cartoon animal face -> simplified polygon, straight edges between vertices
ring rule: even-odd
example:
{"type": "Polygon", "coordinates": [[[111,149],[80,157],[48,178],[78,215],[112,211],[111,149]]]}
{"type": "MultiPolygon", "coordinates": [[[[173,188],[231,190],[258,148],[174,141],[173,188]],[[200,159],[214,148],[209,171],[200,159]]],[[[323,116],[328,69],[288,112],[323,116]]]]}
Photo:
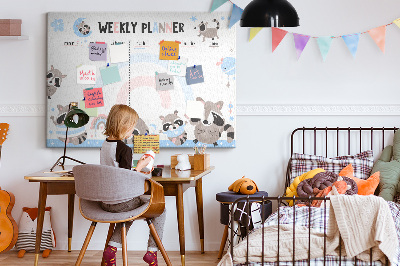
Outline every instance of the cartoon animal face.
{"type": "Polygon", "coordinates": [[[200,32],[205,31],[207,28],[208,22],[204,23],[203,20],[198,26],[200,32]]]}
{"type": "Polygon", "coordinates": [[[185,125],[184,121],[177,115],[179,111],[175,110],[173,114],[169,114],[164,117],[165,116],[159,116],[163,123],[162,126],[162,132],[167,135],[168,138],[176,145],[182,145],[187,139],[187,134],[184,129],[185,125]]]}
{"type": "Polygon", "coordinates": [[[90,26],[88,25],[83,21],[81,23],[77,25],[77,27],[80,33],[83,33],[81,34],[86,35],[90,33],[90,26]]]}
{"type": "Polygon", "coordinates": [[[221,58],[221,61],[220,61],[215,65],[220,66],[221,66],[222,71],[226,74],[229,75],[234,75],[235,73],[235,61],[236,61],[234,57],[224,57],[226,58],[221,58]]]}
{"type": "Polygon", "coordinates": [[[62,81],[67,75],[63,75],[60,70],[56,69],[54,69],[53,65],[51,65],[51,69],[47,72],[46,76],[47,80],[47,94],[49,99],[57,90],[57,89],[61,87],[62,81]]]}
{"type": "Polygon", "coordinates": [[[139,118],[137,124],[135,126],[133,133],[133,135],[145,135],[146,133],[149,134],[149,129],[145,123],[141,118],[139,118]]]}
{"type": "Polygon", "coordinates": [[[203,36],[203,43],[205,40],[205,38],[210,38],[213,40],[215,39],[213,38],[218,38],[219,40],[218,31],[220,27],[220,22],[215,19],[213,19],[212,22],[216,23],[216,27],[208,27],[208,22],[203,23],[205,22],[202,21],[197,27],[194,28],[197,29],[198,27],[199,33],[198,37],[203,36]]]}
{"type": "Polygon", "coordinates": [[[67,114],[69,109],[69,105],[64,106],[60,105],[57,105],[58,113],[57,117],[55,119],[54,116],[52,116],[50,118],[56,126],[57,125],[62,125],[64,124],[64,120],[66,115],[67,114]]]}

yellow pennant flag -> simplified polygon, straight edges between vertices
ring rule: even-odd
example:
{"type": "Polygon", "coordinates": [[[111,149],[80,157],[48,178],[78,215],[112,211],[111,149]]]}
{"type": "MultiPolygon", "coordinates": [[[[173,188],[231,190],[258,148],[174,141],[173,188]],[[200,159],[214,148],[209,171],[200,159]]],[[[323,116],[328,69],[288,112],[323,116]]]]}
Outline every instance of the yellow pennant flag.
{"type": "Polygon", "coordinates": [[[395,23],[400,29],[400,18],[399,18],[395,20],[392,22],[395,23]]]}
{"type": "Polygon", "coordinates": [[[250,31],[249,43],[263,28],[261,27],[254,27],[256,28],[251,28],[250,31]]]}

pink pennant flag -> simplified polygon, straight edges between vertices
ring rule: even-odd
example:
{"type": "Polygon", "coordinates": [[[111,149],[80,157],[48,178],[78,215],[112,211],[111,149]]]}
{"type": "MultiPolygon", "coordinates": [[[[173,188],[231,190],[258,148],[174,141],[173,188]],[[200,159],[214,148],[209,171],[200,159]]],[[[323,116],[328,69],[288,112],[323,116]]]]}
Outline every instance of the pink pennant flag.
{"type": "Polygon", "coordinates": [[[299,59],[302,53],[310,38],[310,36],[293,33],[295,45],[297,55],[297,59],[299,59]]]}
{"type": "Polygon", "coordinates": [[[283,30],[278,28],[272,27],[272,53],[280,43],[285,36],[286,36],[287,32],[288,31],[283,30]]]}
{"type": "Polygon", "coordinates": [[[386,29],[386,25],[369,30],[368,32],[369,34],[384,54],[385,51],[385,41],[386,29]]]}

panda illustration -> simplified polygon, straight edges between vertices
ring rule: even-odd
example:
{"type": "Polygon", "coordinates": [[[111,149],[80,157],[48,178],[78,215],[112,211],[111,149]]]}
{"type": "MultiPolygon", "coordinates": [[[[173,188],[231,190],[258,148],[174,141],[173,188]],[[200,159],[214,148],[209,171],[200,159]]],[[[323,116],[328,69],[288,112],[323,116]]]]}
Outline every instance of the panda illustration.
{"type": "Polygon", "coordinates": [[[190,123],[195,126],[194,132],[195,138],[193,141],[194,143],[201,142],[207,144],[212,144],[215,146],[219,145],[217,142],[225,130],[227,133],[227,142],[230,143],[234,140],[234,129],[230,124],[226,124],[221,111],[223,105],[223,101],[214,102],[208,101],[204,101],[201,97],[197,97],[196,100],[202,102],[204,106],[204,120],[201,118],[190,118],[190,123]]]}
{"type": "Polygon", "coordinates": [[[160,116],[160,120],[161,119],[163,124],[161,133],[163,133],[167,135],[168,139],[176,145],[178,146],[181,145],[186,142],[187,138],[187,133],[184,128],[186,124],[178,115],[177,116],[178,112],[176,109],[173,114],[169,114],[164,117],[165,116],[160,116]]]}
{"type": "Polygon", "coordinates": [[[51,65],[51,69],[47,72],[46,76],[47,80],[47,93],[48,99],[51,99],[51,96],[54,95],[58,88],[62,87],[61,86],[62,80],[68,75],[63,75],[60,70],[56,69],[54,69],[53,65],[51,65]]]}

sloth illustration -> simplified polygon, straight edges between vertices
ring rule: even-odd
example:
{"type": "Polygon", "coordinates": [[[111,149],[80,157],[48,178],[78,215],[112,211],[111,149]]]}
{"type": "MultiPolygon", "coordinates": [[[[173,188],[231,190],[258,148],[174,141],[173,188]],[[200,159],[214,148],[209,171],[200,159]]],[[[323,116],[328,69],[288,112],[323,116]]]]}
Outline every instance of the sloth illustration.
{"type": "Polygon", "coordinates": [[[63,75],[60,70],[56,69],[54,69],[53,65],[51,65],[51,69],[47,72],[46,76],[47,80],[47,93],[48,99],[51,99],[51,96],[56,92],[58,88],[60,88],[62,81],[62,79],[66,77],[68,75],[63,75]]]}
{"type": "Polygon", "coordinates": [[[199,29],[199,33],[198,37],[203,36],[203,43],[205,40],[205,38],[210,38],[213,40],[215,39],[213,38],[218,38],[219,40],[218,31],[220,27],[220,23],[215,19],[213,19],[212,22],[214,22],[218,25],[214,28],[212,28],[208,27],[208,22],[203,23],[205,22],[202,21],[195,29],[198,27],[199,29]]]}
{"type": "Polygon", "coordinates": [[[85,23],[85,21],[82,21],[81,23],[76,26],[78,28],[79,32],[83,34],[84,35],[86,35],[90,33],[90,26],[85,23]]]}
{"type": "Polygon", "coordinates": [[[214,146],[218,146],[217,142],[225,130],[227,133],[227,142],[230,143],[234,140],[234,131],[233,127],[229,124],[225,124],[221,111],[223,105],[223,101],[214,102],[208,101],[204,101],[201,97],[197,97],[196,100],[202,102],[204,106],[204,121],[200,118],[190,118],[190,123],[195,126],[194,133],[196,139],[193,140],[194,143],[200,142],[208,144],[213,144],[214,146]]]}
{"type": "Polygon", "coordinates": [[[167,135],[168,139],[176,145],[178,146],[183,144],[187,139],[187,134],[184,128],[186,124],[178,115],[177,116],[178,112],[176,109],[173,114],[169,114],[164,117],[165,116],[160,116],[160,120],[161,119],[163,123],[161,132],[167,135]]]}

